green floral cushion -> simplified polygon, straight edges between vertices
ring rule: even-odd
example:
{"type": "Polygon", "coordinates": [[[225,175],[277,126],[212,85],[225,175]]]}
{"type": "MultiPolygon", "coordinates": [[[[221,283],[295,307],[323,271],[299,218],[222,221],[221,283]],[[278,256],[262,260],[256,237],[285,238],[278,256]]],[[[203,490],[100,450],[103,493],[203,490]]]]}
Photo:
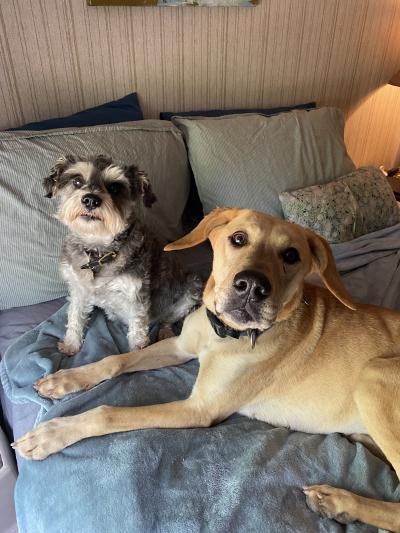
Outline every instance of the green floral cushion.
{"type": "Polygon", "coordinates": [[[324,237],[330,243],[344,242],[400,222],[400,210],[389,184],[386,178],[380,170],[374,167],[362,167],[336,180],[324,185],[316,185],[289,192],[284,192],[279,195],[285,218],[292,222],[302,225],[314,231],[324,237]]]}

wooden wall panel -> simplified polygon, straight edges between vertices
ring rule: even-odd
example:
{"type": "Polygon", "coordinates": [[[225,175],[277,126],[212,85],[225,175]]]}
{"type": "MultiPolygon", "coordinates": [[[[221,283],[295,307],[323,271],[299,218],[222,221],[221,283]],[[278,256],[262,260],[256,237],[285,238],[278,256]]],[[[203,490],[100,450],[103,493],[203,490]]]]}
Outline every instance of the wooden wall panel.
{"type": "Polygon", "coordinates": [[[0,128],[12,127],[30,121],[63,115],[119,97],[136,90],[146,117],[157,117],[161,110],[175,111],[197,109],[249,107],[292,104],[316,99],[320,105],[336,105],[346,112],[346,141],[350,152],[357,164],[383,164],[390,166],[400,161],[399,147],[400,131],[400,89],[383,86],[400,67],[400,0],[261,0],[256,8],[171,8],[87,7],[85,0],[0,0],[0,128]]]}

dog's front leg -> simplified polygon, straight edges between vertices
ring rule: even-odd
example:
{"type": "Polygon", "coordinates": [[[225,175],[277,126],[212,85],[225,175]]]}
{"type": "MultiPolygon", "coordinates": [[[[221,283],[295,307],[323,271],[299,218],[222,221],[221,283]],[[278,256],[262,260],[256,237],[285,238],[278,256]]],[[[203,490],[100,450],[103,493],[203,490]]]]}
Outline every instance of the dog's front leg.
{"type": "Polygon", "coordinates": [[[70,298],[70,302],[68,310],[68,320],[66,332],[64,339],[58,343],[58,347],[61,352],[69,356],[76,354],[80,349],[83,342],[83,338],[84,328],[88,317],[93,308],[92,304],[88,302],[88,296],[76,290],[71,290],[70,298]]]}
{"type": "Polygon", "coordinates": [[[56,399],[61,399],[67,394],[89,389],[103,381],[127,373],[155,369],[181,364],[195,357],[195,355],[187,351],[180,337],[173,337],[151,345],[141,350],[120,355],[109,356],[99,361],[75,368],[60,370],[56,373],[45,376],[34,383],[34,387],[41,396],[56,399]]]}
{"type": "Polygon", "coordinates": [[[135,306],[130,311],[128,319],[128,332],[127,336],[129,348],[132,352],[145,347],[151,342],[149,338],[150,308],[150,302],[147,302],[135,303],[135,306]]]}
{"type": "Polygon", "coordinates": [[[113,433],[140,429],[161,428],[209,427],[215,420],[210,414],[211,410],[207,410],[205,406],[190,398],[185,400],[158,405],[139,407],[119,407],[101,406],[78,415],[53,419],[42,424],[16,441],[13,446],[24,458],[41,460],[83,439],[113,433]]]}

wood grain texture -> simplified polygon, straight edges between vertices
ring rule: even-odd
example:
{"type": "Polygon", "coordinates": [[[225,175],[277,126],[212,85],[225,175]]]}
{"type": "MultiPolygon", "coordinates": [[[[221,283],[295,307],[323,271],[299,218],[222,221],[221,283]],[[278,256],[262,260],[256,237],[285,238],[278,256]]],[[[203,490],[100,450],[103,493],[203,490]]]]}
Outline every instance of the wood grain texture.
{"type": "Polygon", "coordinates": [[[283,105],[315,100],[321,105],[336,105],[346,111],[346,141],[351,155],[357,164],[384,164],[388,166],[400,161],[399,147],[400,131],[400,88],[384,86],[400,68],[400,0],[261,0],[256,8],[216,8],[88,7],[85,0],[0,0],[0,128],[6,128],[41,119],[64,115],[137,91],[146,117],[157,117],[160,111],[283,105]]]}

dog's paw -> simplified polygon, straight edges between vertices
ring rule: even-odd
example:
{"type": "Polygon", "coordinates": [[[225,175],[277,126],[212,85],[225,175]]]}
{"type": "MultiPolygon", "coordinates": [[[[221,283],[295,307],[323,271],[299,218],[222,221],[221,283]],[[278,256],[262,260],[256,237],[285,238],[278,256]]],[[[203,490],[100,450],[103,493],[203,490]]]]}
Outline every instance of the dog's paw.
{"type": "Polygon", "coordinates": [[[73,437],[73,428],[66,418],[55,418],[55,419],[42,423],[38,427],[27,433],[11,445],[20,455],[26,459],[41,460],[45,459],[50,455],[58,452],[68,446],[79,440],[73,437]]]}
{"type": "Polygon", "coordinates": [[[67,394],[84,390],[88,390],[96,384],[88,373],[84,369],[79,368],[75,369],[69,369],[61,370],[53,374],[48,375],[36,381],[33,385],[34,388],[38,393],[41,396],[53,399],[61,399],[67,394]]]}
{"type": "Polygon", "coordinates": [[[81,347],[81,343],[73,343],[65,340],[63,341],[59,341],[57,345],[60,352],[68,356],[72,356],[79,352],[79,351],[81,347]]]}
{"type": "Polygon", "coordinates": [[[137,336],[130,338],[128,335],[128,342],[130,351],[134,352],[144,348],[150,344],[150,340],[148,336],[139,337],[137,336]]]}
{"type": "Polygon", "coordinates": [[[333,487],[326,485],[315,485],[303,487],[303,491],[306,497],[306,501],[309,508],[323,517],[333,519],[340,523],[347,524],[355,521],[355,518],[351,515],[351,511],[354,495],[350,492],[346,490],[333,487]]]}

